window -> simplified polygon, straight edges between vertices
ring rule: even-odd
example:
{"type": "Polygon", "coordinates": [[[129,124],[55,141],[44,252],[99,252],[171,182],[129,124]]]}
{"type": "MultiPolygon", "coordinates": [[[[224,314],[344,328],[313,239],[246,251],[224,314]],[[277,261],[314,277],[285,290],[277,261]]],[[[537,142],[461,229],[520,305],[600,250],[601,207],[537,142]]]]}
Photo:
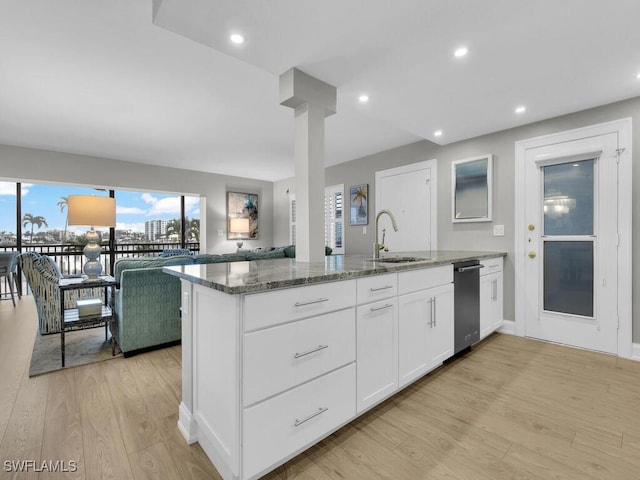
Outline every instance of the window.
{"type": "Polygon", "coordinates": [[[123,191],[117,190],[115,194],[117,205],[117,226],[115,234],[115,240],[117,244],[128,244],[132,243],[149,244],[154,244],[158,243],[169,244],[173,247],[178,246],[188,247],[190,243],[198,243],[200,234],[200,221],[199,198],[194,196],[184,196],[151,192],[143,192],[123,191]],[[184,241],[186,245],[182,245],[182,218],[183,212],[185,229],[184,241]]]}
{"type": "MultiPolygon", "coordinates": [[[[325,203],[324,207],[325,213],[325,245],[331,247],[334,254],[344,254],[344,230],[343,226],[344,210],[344,184],[325,187],[325,203]]],[[[291,244],[296,244],[296,206],[295,195],[290,194],[290,240],[291,244]]]]}
{"type": "Polygon", "coordinates": [[[333,249],[333,253],[340,254],[344,254],[344,232],[343,227],[344,197],[344,187],[342,184],[325,188],[325,245],[333,249]]]}

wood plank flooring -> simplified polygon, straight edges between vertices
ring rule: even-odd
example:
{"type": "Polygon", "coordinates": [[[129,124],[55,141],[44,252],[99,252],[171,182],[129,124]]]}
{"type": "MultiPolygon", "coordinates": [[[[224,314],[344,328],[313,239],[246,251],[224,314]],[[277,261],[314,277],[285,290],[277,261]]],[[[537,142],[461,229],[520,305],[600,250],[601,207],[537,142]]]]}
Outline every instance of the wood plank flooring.
{"type": "MultiPolygon", "coordinates": [[[[265,477],[269,479],[391,480],[490,480],[513,479],[640,480],[640,363],[609,356],[496,333],[466,355],[443,366],[265,477]]],[[[187,445],[176,427],[181,381],[179,346],[124,359],[120,358],[28,379],[28,364],[37,325],[32,297],[24,297],[15,309],[6,301],[0,301],[0,478],[51,479],[220,479],[199,445],[187,445]],[[77,463],[74,472],[7,472],[5,462],[20,461],[77,463]]]]}

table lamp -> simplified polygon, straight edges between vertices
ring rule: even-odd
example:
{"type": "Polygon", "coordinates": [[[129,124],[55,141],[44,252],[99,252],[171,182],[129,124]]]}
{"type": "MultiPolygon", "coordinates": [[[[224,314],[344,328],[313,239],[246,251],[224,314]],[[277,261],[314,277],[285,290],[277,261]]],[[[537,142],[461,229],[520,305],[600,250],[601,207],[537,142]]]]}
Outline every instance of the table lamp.
{"type": "Polygon", "coordinates": [[[98,259],[101,253],[100,238],[94,227],[115,227],[116,209],[115,198],[91,195],[70,195],[67,200],[68,212],[68,224],[72,226],[89,226],[90,230],[85,234],[88,242],[82,251],[87,259],[82,270],[87,276],[89,280],[97,279],[102,270],[102,265],[98,259]]]}
{"type": "Polygon", "coordinates": [[[230,218],[229,223],[229,232],[236,235],[237,240],[238,238],[237,245],[239,251],[243,245],[242,237],[244,239],[243,233],[246,234],[250,231],[249,222],[249,218],[230,218]]]}

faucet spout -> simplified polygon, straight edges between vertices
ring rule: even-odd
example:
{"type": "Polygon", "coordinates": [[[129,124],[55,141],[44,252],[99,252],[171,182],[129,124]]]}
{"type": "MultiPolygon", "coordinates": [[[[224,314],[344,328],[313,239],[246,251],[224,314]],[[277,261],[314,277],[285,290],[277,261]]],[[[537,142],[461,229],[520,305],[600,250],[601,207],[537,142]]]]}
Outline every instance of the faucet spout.
{"type": "Polygon", "coordinates": [[[393,215],[390,211],[386,209],[382,209],[377,213],[375,220],[375,234],[374,255],[374,259],[379,258],[379,251],[387,248],[384,244],[384,235],[383,238],[383,242],[379,244],[379,220],[382,214],[388,215],[391,220],[394,231],[398,232],[396,221],[393,215]]]}

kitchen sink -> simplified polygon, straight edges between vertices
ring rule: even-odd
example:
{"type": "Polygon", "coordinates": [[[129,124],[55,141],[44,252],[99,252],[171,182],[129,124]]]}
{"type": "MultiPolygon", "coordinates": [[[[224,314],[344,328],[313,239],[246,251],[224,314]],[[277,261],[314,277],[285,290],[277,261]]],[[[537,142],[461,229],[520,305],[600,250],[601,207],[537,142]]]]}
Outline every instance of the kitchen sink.
{"type": "Polygon", "coordinates": [[[403,257],[384,257],[376,259],[371,259],[371,261],[383,263],[406,263],[433,260],[429,258],[413,257],[405,256],[403,257]]]}

